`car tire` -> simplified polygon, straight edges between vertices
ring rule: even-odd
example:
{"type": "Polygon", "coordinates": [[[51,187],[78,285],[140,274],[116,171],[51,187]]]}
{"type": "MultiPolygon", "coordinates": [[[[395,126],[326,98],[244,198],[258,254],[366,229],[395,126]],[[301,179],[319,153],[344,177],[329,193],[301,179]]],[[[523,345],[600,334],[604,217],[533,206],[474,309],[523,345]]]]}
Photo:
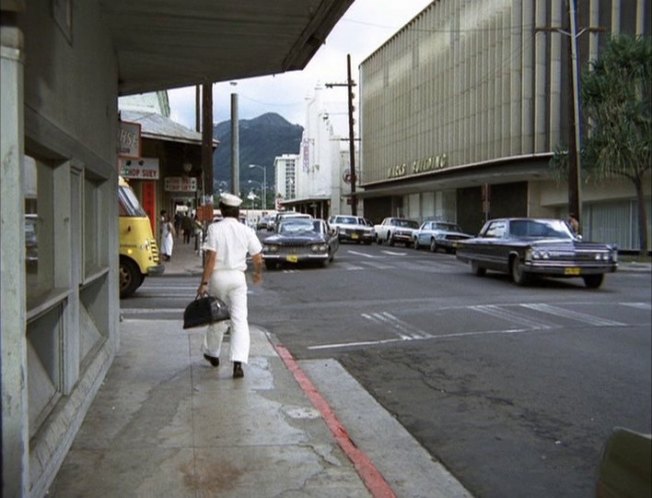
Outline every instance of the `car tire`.
{"type": "Polygon", "coordinates": [[[269,261],[265,261],[265,266],[267,270],[271,270],[276,269],[277,265],[277,263],[269,261]]]}
{"type": "Polygon", "coordinates": [[[520,262],[520,257],[516,256],[512,258],[510,266],[510,272],[514,283],[520,286],[527,285],[530,279],[527,273],[522,268],[520,262]]]}
{"type": "Polygon", "coordinates": [[[584,281],[586,287],[591,289],[595,289],[599,288],[602,284],[604,280],[604,274],[597,274],[595,275],[586,275],[582,277],[584,281]]]}
{"type": "Polygon", "coordinates": [[[471,269],[474,274],[481,277],[486,275],[486,269],[482,267],[481,268],[477,262],[471,262],[471,269]]]}
{"type": "Polygon", "coordinates": [[[415,238],[415,239],[413,243],[413,248],[416,250],[420,250],[420,246],[418,241],[419,240],[415,238]]]}
{"type": "Polygon", "coordinates": [[[376,236],[375,235],[375,240],[378,245],[382,245],[382,241],[380,237],[376,236]]]}
{"type": "Polygon", "coordinates": [[[119,278],[120,298],[130,297],[142,283],[144,278],[140,272],[138,267],[131,259],[121,258],[119,266],[119,278]]]}
{"type": "Polygon", "coordinates": [[[388,234],[387,238],[387,242],[389,246],[394,246],[395,244],[393,237],[392,238],[391,234],[388,234]]]}
{"type": "Polygon", "coordinates": [[[434,238],[432,238],[430,244],[430,251],[434,253],[436,253],[438,248],[437,244],[434,238]]]}

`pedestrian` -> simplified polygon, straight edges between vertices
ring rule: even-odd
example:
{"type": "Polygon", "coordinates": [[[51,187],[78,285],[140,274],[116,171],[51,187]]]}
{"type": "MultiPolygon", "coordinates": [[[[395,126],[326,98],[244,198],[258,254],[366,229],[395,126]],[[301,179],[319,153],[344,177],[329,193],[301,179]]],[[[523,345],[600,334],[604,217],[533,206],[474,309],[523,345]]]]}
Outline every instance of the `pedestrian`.
{"type": "MultiPolygon", "coordinates": [[[[233,363],[233,378],[239,378],[244,376],[242,365],[248,362],[250,343],[250,334],[248,320],[246,271],[247,267],[246,256],[251,255],[254,267],[253,284],[262,283],[262,269],[263,265],[262,246],[253,229],[239,222],[239,207],[243,200],[232,194],[222,192],[219,203],[219,208],[223,216],[222,221],[212,223],[208,228],[205,242],[202,248],[205,254],[205,262],[201,282],[197,291],[198,296],[207,293],[223,300],[229,307],[231,317],[230,322],[231,337],[230,352],[230,359],[233,363]]],[[[229,325],[224,322],[218,322],[207,327],[202,347],[204,358],[214,367],[218,367],[223,335],[229,325]]]]}
{"type": "Polygon", "coordinates": [[[166,221],[167,213],[166,209],[162,209],[161,211],[160,209],[160,214],[158,226],[159,243],[159,247],[162,247],[163,243],[163,227],[166,221]]]}
{"type": "Polygon", "coordinates": [[[578,220],[576,214],[571,212],[569,215],[568,220],[568,224],[570,227],[574,235],[579,235],[580,231],[580,225],[578,220]]]}
{"type": "Polygon", "coordinates": [[[183,231],[183,239],[185,244],[190,244],[190,238],[194,231],[193,221],[190,217],[186,211],[181,221],[181,227],[183,231]]]}
{"type": "Polygon", "coordinates": [[[172,255],[174,243],[174,238],[176,234],[174,226],[169,217],[166,214],[163,219],[162,225],[161,246],[161,252],[165,261],[170,261],[172,255]]]}

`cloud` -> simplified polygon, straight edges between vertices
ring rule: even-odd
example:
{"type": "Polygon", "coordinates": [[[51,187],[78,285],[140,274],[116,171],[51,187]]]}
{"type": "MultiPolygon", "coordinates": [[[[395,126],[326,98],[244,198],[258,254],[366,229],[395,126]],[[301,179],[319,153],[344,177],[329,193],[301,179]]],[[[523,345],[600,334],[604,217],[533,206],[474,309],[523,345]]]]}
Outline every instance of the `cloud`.
{"type": "MultiPolygon", "coordinates": [[[[214,108],[214,122],[229,121],[231,113],[231,93],[238,93],[239,119],[251,119],[268,112],[278,113],[292,123],[304,125],[305,119],[305,102],[317,84],[347,82],[347,54],[351,54],[352,64],[352,78],[358,81],[358,65],[429,4],[431,0],[356,0],[334,28],[326,41],[304,70],[268,76],[238,80],[234,86],[229,82],[216,83],[213,88],[214,108]]],[[[188,87],[169,91],[172,119],[194,129],[195,125],[195,87],[188,87]]],[[[326,96],[326,104],[333,117],[333,121],[337,134],[348,135],[346,121],[347,97],[344,89],[335,87],[332,91],[332,99],[326,96]]]]}

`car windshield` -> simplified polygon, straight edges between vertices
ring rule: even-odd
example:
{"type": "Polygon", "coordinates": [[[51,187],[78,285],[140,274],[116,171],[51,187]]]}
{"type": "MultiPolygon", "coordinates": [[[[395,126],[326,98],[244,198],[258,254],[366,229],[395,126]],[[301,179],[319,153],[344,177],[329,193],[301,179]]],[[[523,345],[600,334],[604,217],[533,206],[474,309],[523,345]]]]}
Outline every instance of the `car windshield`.
{"type": "Polygon", "coordinates": [[[434,228],[440,230],[452,232],[462,232],[461,228],[457,225],[450,223],[436,223],[434,228]]]}
{"type": "Polygon", "coordinates": [[[562,220],[513,220],[510,224],[510,235],[514,237],[552,238],[557,238],[572,239],[573,236],[568,227],[562,220]]]}
{"type": "Polygon", "coordinates": [[[418,223],[416,222],[417,221],[400,219],[401,220],[396,220],[396,225],[400,227],[411,228],[413,228],[418,229],[419,227],[418,223]]]}
{"type": "Polygon", "coordinates": [[[288,220],[282,223],[278,232],[284,235],[293,235],[311,233],[319,233],[319,222],[313,221],[314,220],[300,218],[298,219],[288,220]]]}
{"type": "Polygon", "coordinates": [[[344,224],[359,224],[359,220],[357,218],[353,217],[338,217],[336,220],[337,223],[344,224]]]}

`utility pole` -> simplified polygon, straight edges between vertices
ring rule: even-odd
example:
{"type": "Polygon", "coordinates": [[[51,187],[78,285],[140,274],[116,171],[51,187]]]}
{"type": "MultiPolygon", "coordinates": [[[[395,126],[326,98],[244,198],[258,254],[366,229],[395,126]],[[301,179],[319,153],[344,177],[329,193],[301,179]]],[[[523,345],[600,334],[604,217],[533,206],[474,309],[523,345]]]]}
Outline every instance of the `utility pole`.
{"type": "Polygon", "coordinates": [[[572,113],[569,113],[569,129],[573,132],[569,134],[568,169],[568,205],[569,213],[574,213],[581,224],[582,220],[581,155],[582,140],[581,133],[582,118],[581,113],[581,86],[579,66],[579,55],[577,39],[586,31],[604,31],[603,27],[585,28],[578,31],[576,0],[567,0],[569,27],[569,32],[557,27],[536,27],[536,31],[554,31],[569,37],[569,65],[570,73],[569,84],[573,107],[572,113]]]}
{"type": "Polygon", "coordinates": [[[202,147],[201,151],[202,169],[205,175],[204,190],[204,194],[206,198],[205,204],[213,204],[212,195],[213,197],[213,156],[212,152],[213,134],[213,116],[212,109],[213,105],[212,88],[212,83],[204,83],[202,86],[202,147]]]}
{"type": "Polygon", "coordinates": [[[351,194],[351,209],[352,215],[357,216],[356,180],[357,181],[355,172],[354,123],[355,122],[353,114],[355,109],[353,105],[353,100],[354,96],[353,92],[353,88],[357,84],[352,80],[351,73],[351,58],[350,54],[347,54],[347,83],[327,83],[324,85],[328,88],[346,86],[348,91],[348,108],[349,130],[349,140],[350,170],[351,194]]]}

